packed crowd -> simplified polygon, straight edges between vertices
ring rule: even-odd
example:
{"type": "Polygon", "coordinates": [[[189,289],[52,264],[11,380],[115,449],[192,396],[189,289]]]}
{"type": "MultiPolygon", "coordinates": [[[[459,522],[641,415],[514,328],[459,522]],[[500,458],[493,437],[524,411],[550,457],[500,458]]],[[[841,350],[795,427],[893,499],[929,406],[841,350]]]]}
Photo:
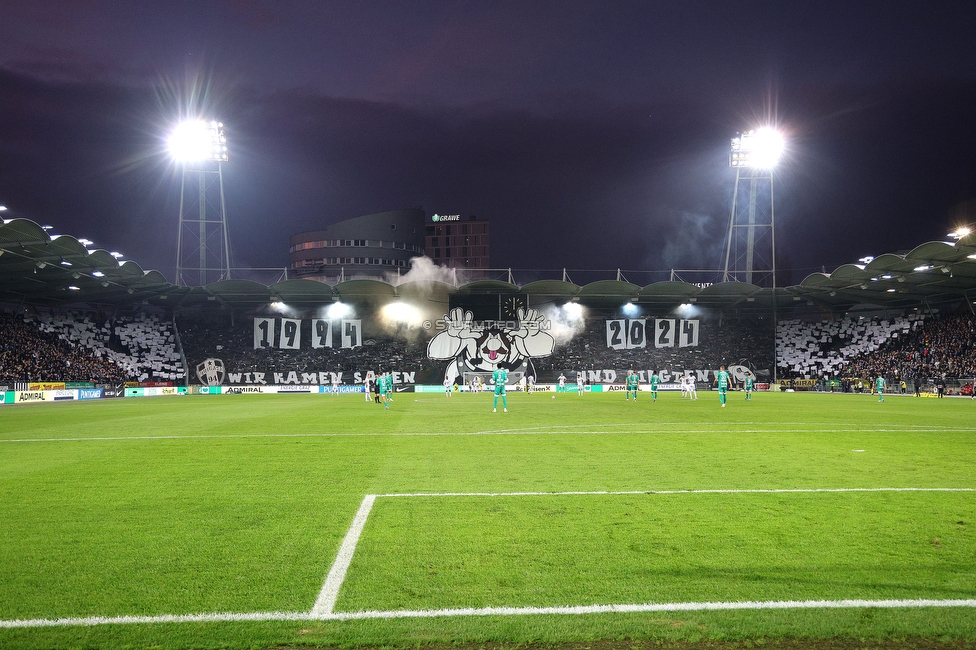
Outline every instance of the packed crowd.
{"type": "MultiPolygon", "coordinates": [[[[971,315],[925,316],[913,312],[905,316],[841,319],[811,323],[789,319],[780,323],[775,334],[780,378],[835,379],[883,375],[893,382],[976,377],[976,317],[971,315]]],[[[0,342],[0,381],[91,381],[102,384],[129,381],[186,381],[175,324],[150,313],[112,317],[70,312],[33,312],[0,314],[3,336],[0,342]]],[[[442,383],[445,362],[426,358],[426,337],[396,338],[378,332],[363,338],[363,345],[356,348],[255,349],[253,319],[241,317],[235,324],[227,315],[207,316],[181,316],[182,343],[193,384],[195,365],[208,358],[221,358],[229,372],[342,372],[348,384],[356,372],[387,370],[412,373],[416,383],[442,383]]],[[[716,368],[720,365],[746,364],[762,376],[772,363],[773,333],[769,323],[760,319],[700,319],[698,346],[656,348],[651,339],[644,348],[621,350],[608,347],[606,319],[593,318],[571,339],[558,345],[551,356],[533,360],[536,376],[548,380],[561,373],[606,369],[675,370],[716,368]]]]}
{"type": "MultiPolygon", "coordinates": [[[[352,349],[310,347],[310,319],[302,321],[301,350],[291,350],[276,348],[255,349],[253,318],[238,318],[233,324],[227,314],[181,316],[178,320],[181,339],[193,383],[195,367],[207,358],[221,359],[227,372],[302,373],[343,372],[343,383],[348,383],[355,372],[387,370],[412,373],[416,383],[439,384],[443,382],[447,361],[428,359],[426,349],[428,338],[421,336],[412,339],[394,338],[377,330],[364,320],[365,335],[362,346],[352,349]]],[[[533,359],[532,369],[541,381],[553,381],[561,372],[573,377],[578,370],[590,371],[612,369],[620,373],[632,368],[661,370],[716,369],[721,365],[744,364],[767,374],[772,365],[773,336],[771,325],[758,320],[700,321],[699,345],[691,347],[656,348],[652,340],[643,349],[617,350],[608,347],[606,319],[595,318],[586,320],[583,330],[568,341],[559,343],[551,356],[533,359]]]]}
{"type": "MultiPolygon", "coordinates": [[[[351,383],[354,372],[381,371],[414,372],[418,383],[440,383],[434,363],[425,356],[426,339],[419,338],[414,341],[366,334],[360,347],[349,349],[338,347],[312,348],[309,343],[311,333],[303,330],[301,350],[273,348],[255,349],[253,319],[241,318],[232,323],[227,315],[184,315],[178,322],[183,349],[190,369],[191,382],[196,382],[195,371],[196,365],[209,358],[220,359],[228,372],[280,372],[315,373],[324,372],[343,373],[342,383],[351,383]]],[[[303,328],[309,328],[309,319],[304,319],[303,328]]]]}
{"type": "Polygon", "coordinates": [[[128,379],[125,370],[111,361],[101,357],[88,349],[74,345],[54,334],[41,331],[35,323],[31,323],[16,315],[4,313],[0,315],[0,330],[4,334],[0,339],[0,381],[80,381],[116,385],[128,379]]]}
{"type": "MultiPolygon", "coordinates": [[[[609,347],[607,341],[607,321],[603,319],[587,319],[584,331],[565,345],[557,347],[553,355],[536,361],[536,367],[542,371],[550,370],[567,372],[579,370],[610,369],[625,370],[629,369],[654,370],[717,369],[721,365],[746,365],[762,376],[768,376],[773,360],[773,335],[771,323],[758,319],[724,319],[720,324],[718,320],[700,318],[698,345],[689,347],[655,347],[653,339],[643,348],[616,350],[609,347]]],[[[653,324],[652,317],[647,323],[653,324]]]]}
{"type": "Polygon", "coordinates": [[[853,360],[874,352],[886,344],[921,328],[924,322],[924,315],[913,313],[905,316],[867,318],[850,316],[839,319],[808,322],[795,319],[779,321],[776,335],[777,361],[780,377],[814,379],[839,375],[853,360]]]}
{"type": "Polygon", "coordinates": [[[857,377],[871,377],[882,375],[892,378],[917,379],[926,380],[948,378],[955,379],[976,377],[976,319],[970,313],[926,320],[923,325],[899,337],[889,339],[877,349],[852,360],[844,370],[844,374],[857,377]]]}
{"type": "Polygon", "coordinates": [[[185,379],[185,372],[177,344],[176,332],[171,321],[161,318],[156,314],[140,312],[132,315],[110,315],[87,311],[36,310],[22,313],[5,313],[3,324],[5,356],[2,368],[4,379],[18,381],[95,381],[100,384],[121,381],[156,381],[182,383],[185,379]]]}

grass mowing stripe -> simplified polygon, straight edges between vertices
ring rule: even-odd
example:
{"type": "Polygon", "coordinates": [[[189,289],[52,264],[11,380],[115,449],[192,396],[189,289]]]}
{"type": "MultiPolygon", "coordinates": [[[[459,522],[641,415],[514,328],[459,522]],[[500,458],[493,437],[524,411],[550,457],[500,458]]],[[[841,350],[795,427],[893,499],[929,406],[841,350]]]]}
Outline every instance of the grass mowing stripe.
{"type": "Polygon", "coordinates": [[[969,580],[976,576],[971,532],[965,521],[973,490],[958,491],[952,497],[938,490],[863,490],[747,490],[668,492],[675,497],[652,495],[533,495],[529,500],[516,495],[479,502],[478,497],[398,499],[378,502],[337,604],[338,611],[394,611],[495,607],[562,607],[593,603],[690,602],[758,602],[800,600],[948,599],[972,596],[969,580]]]}
{"type": "Polygon", "coordinates": [[[929,599],[867,600],[850,599],[829,601],[821,600],[802,601],[658,603],[553,607],[497,607],[424,610],[372,611],[318,614],[304,612],[230,613],[179,615],[100,617],[16,620],[0,621],[0,628],[9,629],[26,628],[175,623],[221,622],[298,621],[344,621],[374,619],[465,617],[480,616],[575,615],[586,615],[612,613],[676,612],[753,610],[826,609],[859,609],[976,608],[976,599],[960,599],[938,600],[929,599]]]}
{"type": "Polygon", "coordinates": [[[524,492],[496,493],[395,493],[365,496],[342,543],[311,612],[267,612],[101,617],[14,620],[0,621],[0,628],[83,626],[126,624],[210,622],[385,619],[400,618],[434,618],[460,616],[569,615],[674,611],[740,610],[880,607],[885,608],[912,607],[976,607],[976,599],[905,599],[873,600],[857,599],[835,600],[715,602],[657,603],[534,607],[498,607],[342,612],[334,612],[335,603],[376,498],[437,497],[583,496],[634,495],[823,493],[868,492],[973,492],[976,488],[842,488],[774,489],[716,489],[694,490],[524,492]]]}
{"type": "Polygon", "coordinates": [[[27,621],[92,619],[165,623],[12,629],[0,621],[0,647],[11,648],[157,647],[170,650],[192,647],[389,646],[431,642],[587,642],[610,638],[877,638],[976,639],[976,609],[949,601],[976,598],[976,531],[972,519],[976,438],[972,434],[973,401],[834,399],[800,393],[762,396],[724,408],[666,395],[656,403],[627,404],[616,395],[571,400],[510,396],[509,415],[491,414],[490,400],[397,400],[388,412],[362,403],[362,397],[273,396],[140,400],[0,409],[0,439],[75,441],[0,447],[0,619],[27,621]],[[311,622],[311,608],[365,494],[501,494],[542,493],[530,499],[380,499],[374,504],[328,624],[311,622]],[[565,497],[545,493],[669,489],[857,488],[865,486],[953,486],[966,492],[797,494],[565,497]],[[820,609],[744,609],[741,603],[826,602],[820,609]],[[627,609],[632,602],[640,610],[700,613],[598,615],[627,609]],[[517,614],[596,611],[586,616],[521,616],[517,614]],[[831,610],[839,600],[868,607],[831,610]],[[513,607],[512,616],[493,616],[500,606],[513,607]],[[729,601],[732,611],[702,610],[729,601]],[[927,608],[883,609],[910,602],[927,608]],[[85,445],[86,437],[116,438],[85,445]]]}

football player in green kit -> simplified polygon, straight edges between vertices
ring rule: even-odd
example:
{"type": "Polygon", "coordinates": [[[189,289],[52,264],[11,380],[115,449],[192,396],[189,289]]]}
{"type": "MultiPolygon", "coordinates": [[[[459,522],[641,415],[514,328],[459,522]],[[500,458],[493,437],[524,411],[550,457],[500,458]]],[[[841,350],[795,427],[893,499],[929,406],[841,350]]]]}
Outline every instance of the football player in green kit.
{"type": "Polygon", "coordinates": [[[632,370],[629,370],[626,379],[626,398],[629,402],[632,393],[635,403],[637,399],[639,387],[639,375],[632,370]]]}
{"type": "Polygon", "coordinates": [[[385,409],[389,410],[388,387],[392,387],[392,377],[388,376],[388,373],[383,373],[376,379],[379,397],[385,409]]]}
{"type": "Polygon", "coordinates": [[[879,375],[875,381],[875,387],[877,392],[879,396],[879,402],[884,402],[883,392],[886,387],[886,381],[883,376],[879,375]]]}
{"type": "Polygon", "coordinates": [[[726,407],[727,393],[730,379],[729,374],[725,369],[724,364],[716,374],[714,382],[718,389],[719,397],[722,408],[726,407]]]}
{"type": "Polygon", "coordinates": [[[745,401],[751,401],[752,396],[754,389],[754,379],[751,375],[747,375],[744,380],[744,390],[746,394],[745,401]]]}
{"type": "Polygon", "coordinates": [[[652,371],[650,378],[650,384],[652,400],[654,403],[657,400],[658,386],[660,378],[656,373],[652,371]]]}
{"type": "Polygon", "coordinates": [[[501,396],[503,404],[503,411],[507,413],[507,408],[506,385],[508,377],[507,370],[500,368],[493,371],[492,376],[492,381],[495,385],[494,392],[493,413],[497,411],[497,407],[498,397],[501,396]]]}

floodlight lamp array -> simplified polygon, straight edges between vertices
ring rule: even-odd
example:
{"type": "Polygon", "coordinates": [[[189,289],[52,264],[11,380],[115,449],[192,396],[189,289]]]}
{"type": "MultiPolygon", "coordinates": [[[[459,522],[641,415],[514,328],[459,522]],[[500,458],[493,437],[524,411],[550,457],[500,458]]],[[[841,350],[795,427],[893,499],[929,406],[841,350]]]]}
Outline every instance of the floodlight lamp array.
{"type": "Polygon", "coordinates": [[[735,168],[772,169],[779,161],[784,149],[784,140],[782,134],[769,127],[764,127],[757,130],[751,130],[739,134],[731,140],[730,167],[735,168]]]}
{"type": "Polygon", "coordinates": [[[168,142],[169,150],[174,159],[180,162],[216,162],[220,163],[228,161],[228,152],[222,123],[216,121],[190,120],[181,123],[176,127],[170,136],[168,142]]]}

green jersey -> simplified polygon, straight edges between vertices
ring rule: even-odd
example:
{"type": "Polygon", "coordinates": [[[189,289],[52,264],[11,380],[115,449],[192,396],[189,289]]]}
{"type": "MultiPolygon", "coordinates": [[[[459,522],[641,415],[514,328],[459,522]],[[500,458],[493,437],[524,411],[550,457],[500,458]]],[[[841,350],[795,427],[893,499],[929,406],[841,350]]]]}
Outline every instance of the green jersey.
{"type": "Polygon", "coordinates": [[[717,385],[719,390],[727,390],[729,385],[729,372],[721,370],[716,373],[716,377],[717,385]]]}
{"type": "Polygon", "coordinates": [[[744,386],[745,390],[750,391],[754,390],[754,380],[751,376],[747,376],[744,381],[744,386]]]}
{"type": "Polygon", "coordinates": [[[629,391],[634,391],[638,390],[639,376],[635,374],[627,375],[626,382],[626,389],[629,391]]]}
{"type": "Polygon", "coordinates": [[[507,370],[499,368],[493,371],[492,376],[495,387],[495,393],[504,392],[508,377],[507,370]]]}
{"type": "Polygon", "coordinates": [[[653,373],[650,378],[651,390],[656,391],[660,380],[659,376],[653,373]]]}
{"type": "Polygon", "coordinates": [[[886,385],[886,380],[880,376],[876,378],[876,390],[880,393],[885,389],[886,385]]]}

